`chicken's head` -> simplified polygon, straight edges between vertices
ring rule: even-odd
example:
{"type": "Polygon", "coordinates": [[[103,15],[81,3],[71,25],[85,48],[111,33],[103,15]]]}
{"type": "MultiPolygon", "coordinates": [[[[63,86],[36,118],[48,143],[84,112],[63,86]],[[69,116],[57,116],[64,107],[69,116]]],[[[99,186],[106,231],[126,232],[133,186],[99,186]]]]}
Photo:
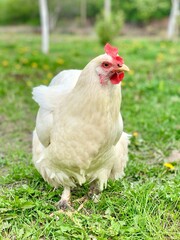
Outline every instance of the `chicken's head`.
{"type": "Polygon", "coordinates": [[[105,54],[101,55],[96,59],[98,64],[97,63],[98,66],[96,68],[96,73],[98,74],[100,81],[100,82],[102,85],[106,85],[110,79],[111,84],[117,84],[121,82],[123,80],[124,76],[124,71],[129,71],[129,69],[124,63],[124,62],[123,58],[118,55],[118,48],[114,47],[113,47],[108,43],[107,43],[104,48],[105,50],[105,54]]]}

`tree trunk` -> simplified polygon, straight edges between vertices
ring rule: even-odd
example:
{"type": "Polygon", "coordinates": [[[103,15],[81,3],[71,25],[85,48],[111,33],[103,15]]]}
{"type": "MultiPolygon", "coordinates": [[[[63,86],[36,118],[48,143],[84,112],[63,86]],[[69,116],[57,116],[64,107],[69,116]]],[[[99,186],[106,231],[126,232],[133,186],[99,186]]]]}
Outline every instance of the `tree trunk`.
{"type": "Polygon", "coordinates": [[[86,25],[87,17],[87,0],[81,0],[80,3],[81,4],[80,9],[81,21],[81,25],[84,26],[86,25]]]}
{"type": "Polygon", "coordinates": [[[167,34],[169,39],[172,39],[176,32],[177,28],[177,21],[180,9],[180,0],[172,0],[172,4],[170,16],[168,26],[168,32],[167,34]]]}
{"type": "Polygon", "coordinates": [[[105,19],[109,19],[111,16],[111,0],[104,0],[104,15],[105,19]]]}
{"type": "Polygon", "coordinates": [[[41,19],[41,26],[42,42],[42,52],[46,54],[48,53],[49,49],[49,18],[48,11],[47,0],[39,0],[40,17],[41,19]]]}

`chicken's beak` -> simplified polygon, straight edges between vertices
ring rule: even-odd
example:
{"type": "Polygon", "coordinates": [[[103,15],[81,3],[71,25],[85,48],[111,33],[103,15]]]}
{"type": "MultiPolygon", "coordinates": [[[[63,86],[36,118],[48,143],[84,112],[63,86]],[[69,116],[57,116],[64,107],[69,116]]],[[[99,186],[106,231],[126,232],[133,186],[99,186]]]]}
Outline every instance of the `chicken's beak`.
{"type": "Polygon", "coordinates": [[[130,70],[124,63],[122,66],[118,68],[118,71],[121,72],[126,71],[130,71],[130,70]]]}

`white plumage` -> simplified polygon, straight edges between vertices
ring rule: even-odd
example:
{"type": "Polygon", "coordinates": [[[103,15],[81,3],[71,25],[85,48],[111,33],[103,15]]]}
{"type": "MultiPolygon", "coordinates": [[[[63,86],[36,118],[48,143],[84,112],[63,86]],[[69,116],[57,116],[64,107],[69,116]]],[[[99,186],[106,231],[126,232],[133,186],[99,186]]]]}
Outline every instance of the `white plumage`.
{"type": "MultiPolygon", "coordinates": [[[[64,191],[61,198],[60,205],[63,206],[68,202],[70,195],[70,188],[75,187],[77,183],[81,185],[87,181],[92,182],[96,181],[101,192],[107,185],[108,178],[119,179],[124,175],[124,170],[128,157],[128,135],[123,132],[123,124],[120,112],[121,88],[120,84],[112,84],[110,80],[110,76],[115,73],[110,69],[106,70],[102,64],[108,62],[113,62],[113,58],[107,54],[99,56],[91,61],[83,70],[67,70],[60,72],[57,76],[53,78],[49,86],[40,86],[33,89],[33,98],[40,106],[37,116],[36,123],[36,127],[33,134],[33,161],[35,166],[45,180],[51,185],[55,187],[64,186],[64,191]]],[[[127,70],[121,66],[122,71],[127,70]]]]}

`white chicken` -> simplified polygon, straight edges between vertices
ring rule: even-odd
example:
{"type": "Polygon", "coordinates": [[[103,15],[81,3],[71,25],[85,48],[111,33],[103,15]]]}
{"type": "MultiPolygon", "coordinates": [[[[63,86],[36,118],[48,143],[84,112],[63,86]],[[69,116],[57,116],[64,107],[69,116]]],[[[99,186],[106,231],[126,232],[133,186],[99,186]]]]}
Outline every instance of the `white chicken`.
{"type": "Polygon", "coordinates": [[[105,54],[98,56],[88,63],[83,70],[67,70],[60,72],[57,76],[53,78],[49,86],[41,86],[33,88],[33,98],[40,106],[37,116],[35,129],[33,133],[33,161],[35,166],[45,180],[51,185],[55,187],[63,186],[64,188],[59,204],[60,208],[65,208],[69,205],[70,199],[70,189],[75,187],[77,183],[81,185],[87,181],[93,183],[91,191],[95,193],[98,187],[99,192],[106,188],[108,179],[120,179],[124,174],[124,170],[128,157],[128,135],[123,132],[123,121],[120,113],[121,95],[121,87],[120,83],[124,76],[124,71],[129,71],[129,68],[124,64],[123,60],[118,54],[118,49],[106,43],[105,48],[105,54]],[[94,186],[95,182],[96,188],[94,186]]]}

